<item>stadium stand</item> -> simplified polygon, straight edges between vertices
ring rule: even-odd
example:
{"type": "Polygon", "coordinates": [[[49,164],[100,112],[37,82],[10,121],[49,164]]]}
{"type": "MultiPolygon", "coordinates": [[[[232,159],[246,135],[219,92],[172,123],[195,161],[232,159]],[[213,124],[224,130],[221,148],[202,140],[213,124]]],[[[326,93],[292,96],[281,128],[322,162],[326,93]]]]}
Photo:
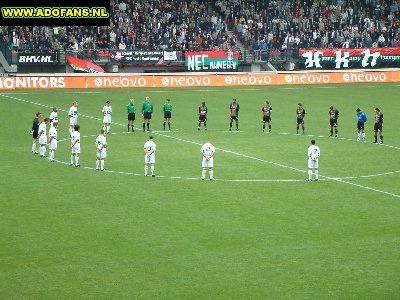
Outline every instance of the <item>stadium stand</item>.
{"type": "Polygon", "coordinates": [[[265,1],[249,0],[219,0],[215,1],[197,0],[188,1],[178,0],[155,0],[151,1],[137,0],[111,0],[111,19],[110,26],[100,27],[90,27],[68,26],[54,28],[38,26],[32,27],[10,26],[2,26],[0,30],[0,38],[12,51],[44,51],[63,50],[69,53],[84,53],[89,56],[107,56],[110,49],[145,50],[177,50],[182,51],[227,49],[238,49],[258,52],[268,51],[271,58],[284,56],[295,59],[298,48],[351,48],[400,47],[400,34],[399,1],[383,0],[359,0],[355,1],[335,0],[269,0],[265,1]]]}

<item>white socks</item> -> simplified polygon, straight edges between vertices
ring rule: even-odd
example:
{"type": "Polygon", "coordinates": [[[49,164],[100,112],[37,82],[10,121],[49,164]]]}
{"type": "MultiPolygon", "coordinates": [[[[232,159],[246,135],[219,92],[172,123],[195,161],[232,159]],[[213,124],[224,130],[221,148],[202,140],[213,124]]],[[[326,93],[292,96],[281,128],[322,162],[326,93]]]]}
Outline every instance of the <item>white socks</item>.
{"type": "Polygon", "coordinates": [[[203,169],[202,172],[202,177],[200,178],[204,179],[206,174],[206,169],[203,169]]]}
{"type": "Polygon", "coordinates": [[[312,180],[312,170],[309,169],[308,172],[308,176],[309,180],[312,180]]]}
{"type": "Polygon", "coordinates": [[[211,179],[213,179],[213,169],[209,169],[210,180],[211,179]]]}
{"type": "Polygon", "coordinates": [[[154,170],[155,168],[152,164],[151,169],[151,174],[154,175],[154,170]]]}
{"type": "Polygon", "coordinates": [[[148,168],[147,164],[144,168],[144,175],[147,176],[148,172],[148,168]]]}
{"type": "Polygon", "coordinates": [[[32,152],[35,152],[36,150],[36,144],[34,144],[36,143],[32,144],[32,152]]]}

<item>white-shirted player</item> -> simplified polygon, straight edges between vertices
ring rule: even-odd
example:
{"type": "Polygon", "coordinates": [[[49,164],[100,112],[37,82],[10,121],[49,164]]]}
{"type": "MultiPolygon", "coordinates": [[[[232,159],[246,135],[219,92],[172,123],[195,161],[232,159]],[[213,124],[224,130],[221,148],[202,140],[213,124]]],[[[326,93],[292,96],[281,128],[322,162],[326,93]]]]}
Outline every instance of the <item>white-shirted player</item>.
{"type": "Polygon", "coordinates": [[[150,136],[148,141],[144,144],[145,160],[144,175],[147,176],[148,172],[148,167],[150,164],[151,168],[151,176],[154,177],[155,177],[155,157],[156,145],[153,140],[153,136],[150,136]]]}
{"type": "Polygon", "coordinates": [[[99,165],[101,171],[104,171],[104,161],[106,157],[106,147],[107,143],[105,135],[104,136],[105,132],[103,128],[102,130],[101,128],[99,136],[97,137],[95,142],[97,151],[96,170],[99,170],[99,165]]]}
{"type": "Polygon", "coordinates": [[[40,123],[38,132],[39,142],[40,146],[39,151],[41,157],[46,157],[47,136],[46,131],[47,133],[47,125],[49,121],[49,118],[46,118],[40,123]]]}
{"type": "Polygon", "coordinates": [[[308,181],[312,181],[312,178],[313,170],[315,170],[315,181],[318,181],[318,173],[319,175],[318,166],[318,159],[320,156],[320,149],[319,147],[315,145],[315,140],[311,140],[311,146],[309,146],[308,151],[308,181]]]}
{"type": "Polygon", "coordinates": [[[110,101],[106,101],[106,105],[103,107],[102,112],[104,117],[103,118],[103,128],[105,132],[106,133],[108,134],[110,130],[111,118],[112,109],[110,103],[110,101]]]}
{"type": "Polygon", "coordinates": [[[210,180],[214,180],[213,173],[213,157],[215,153],[215,148],[211,143],[210,139],[208,139],[206,143],[202,146],[200,152],[201,152],[203,157],[202,166],[202,174],[201,179],[205,181],[206,172],[208,167],[209,172],[210,180]]]}
{"type": "Polygon", "coordinates": [[[79,131],[80,127],[79,125],[75,125],[74,130],[71,135],[71,146],[72,150],[71,157],[71,161],[70,165],[72,166],[75,165],[75,167],[79,167],[80,166],[79,162],[80,150],[80,133],[79,131]],[[74,165],[74,161],[75,159],[75,163],[74,165]]]}
{"type": "Polygon", "coordinates": [[[78,102],[76,101],[74,101],[73,104],[69,110],[68,114],[69,118],[70,126],[69,131],[70,137],[73,131],[74,131],[74,127],[79,123],[77,123],[78,117],[78,102]]]}
{"type": "Polygon", "coordinates": [[[49,131],[49,137],[48,141],[49,149],[49,158],[50,162],[54,162],[55,160],[55,152],[57,149],[57,131],[58,123],[54,121],[53,121],[52,125],[49,131]]]}
{"type": "Polygon", "coordinates": [[[59,122],[58,115],[58,109],[57,107],[53,107],[53,111],[51,113],[49,118],[50,120],[50,126],[54,125],[53,124],[53,123],[57,123],[59,122]]]}

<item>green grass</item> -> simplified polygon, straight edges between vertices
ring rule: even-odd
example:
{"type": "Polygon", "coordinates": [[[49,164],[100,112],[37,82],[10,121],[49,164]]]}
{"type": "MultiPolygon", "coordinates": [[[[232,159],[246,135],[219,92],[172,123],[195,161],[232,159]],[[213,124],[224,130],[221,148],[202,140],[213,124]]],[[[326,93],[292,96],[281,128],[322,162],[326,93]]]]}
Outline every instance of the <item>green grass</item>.
{"type": "MultiPolygon", "coordinates": [[[[2,112],[1,142],[0,259],[0,299],[34,298],[39,299],[71,298],[182,299],[398,299],[400,292],[400,138],[399,84],[367,85],[363,84],[322,86],[294,86],[246,88],[178,89],[131,89],[3,92],[0,96],[0,108],[2,112]],[[82,140],[81,168],[68,167],[70,151],[68,140],[60,142],[56,157],[60,162],[53,164],[30,153],[31,138],[28,134],[34,114],[41,110],[46,118],[55,104],[60,108],[59,139],[68,139],[67,111],[73,100],[78,100],[82,140]],[[156,106],[152,127],[157,145],[156,178],[143,177],[143,146],[149,134],[139,131],[126,135],[126,105],[132,96],[139,106],[148,94],[156,106]],[[108,140],[107,172],[95,172],[95,137],[101,127],[101,109],[107,99],[113,107],[113,123],[108,140]],[[215,158],[215,182],[200,181],[201,167],[200,145],[209,137],[218,149],[215,158]],[[311,138],[315,138],[321,149],[320,168],[321,182],[306,182],[307,150],[311,138]],[[377,105],[384,114],[384,145],[372,145],[373,112],[377,105]],[[227,132],[229,119],[228,105],[235,96],[240,104],[240,132],[227,132]],[[356,143],[356,107],[362,108],[367,114],[367,143],[356,143]],[[273,133],[261,133],[261,108],[267,98],[273,107],[273,133]],[[340,109],[339,139],[329,139],[328,109],[331,104],[340,109]],[[162,132],[162,103],[171,97],[173,106],[172,132],[162,132]],[[298,101],[306,108],[306,135],[295,135],[295,111],[298,101]],[[209,108],[208,131],[197,131],[197,108],[203,99],[209,108]]],[[[139,113],[136,126],[142,126],[139,113]]]]}

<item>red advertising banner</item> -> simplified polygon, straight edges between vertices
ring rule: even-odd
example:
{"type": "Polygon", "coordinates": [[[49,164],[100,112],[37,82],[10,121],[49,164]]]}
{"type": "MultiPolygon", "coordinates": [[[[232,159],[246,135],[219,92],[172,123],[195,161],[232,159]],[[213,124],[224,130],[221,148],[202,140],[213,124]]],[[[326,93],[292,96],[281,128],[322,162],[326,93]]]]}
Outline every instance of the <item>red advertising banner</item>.
{"type": "Polygon", "coordinates": [[[300,67],[307,69],[340,69],[355,68],[364,69],[391,67],[400,67],[400,48],[365,48],[361,49],[299,49],[299,61],[300,67]]]}
{"type": "Polygon", "coordinates": [[[239,59],[240,53],[236,51],[200,51],[198,52],[185,52],[185,66],[187,71],[215,72],[218,71],[234,71],[238,69],[239,59]]]}

